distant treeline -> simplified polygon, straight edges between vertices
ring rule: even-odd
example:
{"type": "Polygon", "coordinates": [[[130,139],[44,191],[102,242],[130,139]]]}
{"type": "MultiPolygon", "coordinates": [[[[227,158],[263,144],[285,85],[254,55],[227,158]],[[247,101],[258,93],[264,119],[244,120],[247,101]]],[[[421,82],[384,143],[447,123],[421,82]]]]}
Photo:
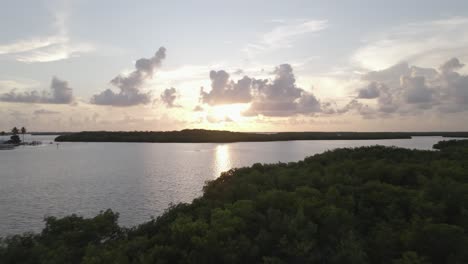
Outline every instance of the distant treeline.
{"type": "Polygon", "coordinates": [[[438,151],[423,151],[379,146],[329,151],[298,162],[271,164],[255,164],[250,167],[230,170],[205,186],[203,196],[188,204],[174,205],[157,218],[130,229],[118,226],[118,214],[108,210],[88,220],[74,214],[63,218],[48,217],[42,233],[17,235],[0,240],[0,263],[94,263],[306,263],[357,264],[378,263],[391,264],[468,263],[468,141],[450,141],[437,144],[438,151]]]}
{"type": "MultiPolygon", "coordinates": [[[[75,133],[77,132],[29,132],[25,134],[36,135],[42,136],[51,135],[65,135],[75,133]]],[[[5,132],[4,136],[5,135],[11,135],[14,133],[9,132],[5,132]]]]}
{"type": "Polygon", "coordinates": [[[32,132],[29,134],[34,135],[64,135],[71,134],[74,132],[32,132]]]}
{"type": "Polygon", "coordinates": [[[468,132],[286,132],[266,134],[258,133],[250,133],[210,130],[196,129],[187,129],[179,131],[151,132],[136,131],[130,132],[113,132],[103,131],[74,133],[62,135],[54,139],[57,141],[80,142],[178,142],[182,143],[187,142],[199,143],[206,142],[220,143],[237,142],[254,142],[277,141],[308,140],[364,140],[387,139],[407,139],[413,136],[433,136],[456,137],[468,137],[468,132]]]}

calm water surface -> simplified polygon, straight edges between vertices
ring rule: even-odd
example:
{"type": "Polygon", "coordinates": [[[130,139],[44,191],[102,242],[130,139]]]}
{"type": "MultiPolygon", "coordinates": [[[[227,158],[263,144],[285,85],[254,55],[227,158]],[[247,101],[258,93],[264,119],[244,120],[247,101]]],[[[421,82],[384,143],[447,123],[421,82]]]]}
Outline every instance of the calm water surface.
{"type": "MultiPolygon", "coordinates": [[[[350,140],[331,141],[327,140],[307,141],[217,144],[213,143],[61,143],[58,147],[54,144],[20,147],[10,150],[0,150],[0,236],[31,231],[40,231],[43,227],[43,217],[48,215],[61,216],[76,213],[86,216],[92,216],[105,209],[110,208],[120,213],[120,223],[128,227],[141,223],[161,214],[170,203],[189,202],[200,195],[205,181],[215,179],[222,172],[235,167],[248,166],[258,162],[269,163],[297,161],[314,154],[337,148],[377,145],[395,146],[420,149],[431,149],[433,144],[441,140],[441,137],[416,137],[412,139],[384,140],[350,140]]],[[[53,141],[54,136],[29,136],[29,140],[40,140],[47,143],[53,141]]]]}

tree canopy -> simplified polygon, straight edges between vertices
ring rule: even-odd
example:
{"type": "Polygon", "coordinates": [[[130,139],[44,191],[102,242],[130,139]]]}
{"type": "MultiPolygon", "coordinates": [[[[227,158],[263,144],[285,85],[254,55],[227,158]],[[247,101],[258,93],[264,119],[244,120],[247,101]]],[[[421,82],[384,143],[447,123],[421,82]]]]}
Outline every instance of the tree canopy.
{"type": "Polygon", "coordinates": [[[12,134],[15,135],[19,133],[19,129],[17,127],[13,127],[11,131],[12,134]]]}

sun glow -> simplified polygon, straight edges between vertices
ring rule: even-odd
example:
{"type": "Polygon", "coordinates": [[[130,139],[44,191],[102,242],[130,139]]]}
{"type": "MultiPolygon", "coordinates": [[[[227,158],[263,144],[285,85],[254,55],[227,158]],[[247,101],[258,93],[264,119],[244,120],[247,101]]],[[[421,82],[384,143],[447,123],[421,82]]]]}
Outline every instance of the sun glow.
{"type": "Polygon", "coordinates": [[[242,113],[248,109],[249,105],[250,104],[232,104],[228,105],[224,105],[214,106],[209,109],[208,114],[212,116],[221,122],[224,121],[239,121],[243,118],[242,113]]]}

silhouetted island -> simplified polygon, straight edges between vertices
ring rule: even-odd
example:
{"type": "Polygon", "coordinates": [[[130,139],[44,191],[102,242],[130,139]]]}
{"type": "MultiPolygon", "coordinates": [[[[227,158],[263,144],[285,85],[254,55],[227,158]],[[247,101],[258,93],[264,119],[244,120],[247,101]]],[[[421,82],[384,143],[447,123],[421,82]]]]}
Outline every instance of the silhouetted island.
{"type": "Polygon", "coordinates": [[[179,131],[160,131],[162,132],[146,131],[116,132],[104,131],[88,131],[68,134],[57,137],[54,141],[71,142],[151,142],[194,143],[218,143],[241,142],[256,142],[279,141],[306,140],[365,140],[388,139],[408,139],[414,136],[433,136],[456,137],[468,137],[468,132],[291,132],[269,133],[251,133],[197,129],[187,129],[179,131]]]}
{"type": "Polygon", "coordinates": [[[46,217],[44,230],[39,234],[27,233],[0,239],[0,263],[237,263],[381,263],[398,264],[421,263],[468,263],[468,140],[441,142],[433,146],[440,151],[427,151],[378,146],[328,151],[297,162],[273,164],[255,164],[250,167],[230,170],[205,186],[201,197],[188,204],[173,205],[157,218],[132,228],[121,227],[118,223],[118,213],[108,210],[88,219],[75,215],[62,218],[46,217]]]}

